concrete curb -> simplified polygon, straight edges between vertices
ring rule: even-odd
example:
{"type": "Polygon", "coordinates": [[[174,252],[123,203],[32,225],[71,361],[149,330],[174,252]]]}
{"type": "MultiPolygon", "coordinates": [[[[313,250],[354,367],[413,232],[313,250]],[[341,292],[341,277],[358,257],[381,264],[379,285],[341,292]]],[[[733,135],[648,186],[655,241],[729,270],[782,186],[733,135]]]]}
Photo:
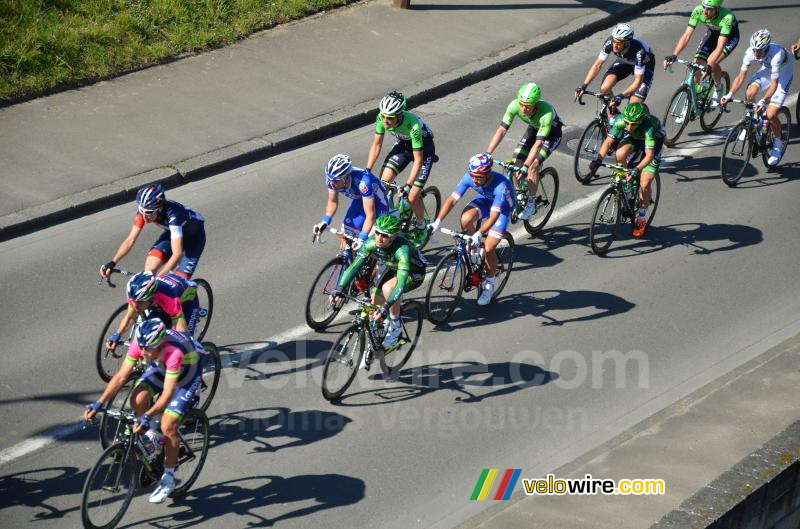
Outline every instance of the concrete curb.
{"type": "MultiPolygon", "coordinates": [[[[265,135],[224,147],[163,167],[158,168],[7,215],[0,219],[0,242],[24,235],[50,226],[128,202],[134,198],[138,186],[154,181],[170,188],[198,180],[340,135],[371,123],[376,117],[375,101],[368,101],[358,105],[340,109],[265,135]]],[[[587,24],[584,16],[548,34],[513,46],[413,86],[401,87],[413,106],[418,106],[442,97],[563,48],[615,23],[622,19],[667,2],[669,0],[641,0],[616,13],[607,15],[587,24]]]]}

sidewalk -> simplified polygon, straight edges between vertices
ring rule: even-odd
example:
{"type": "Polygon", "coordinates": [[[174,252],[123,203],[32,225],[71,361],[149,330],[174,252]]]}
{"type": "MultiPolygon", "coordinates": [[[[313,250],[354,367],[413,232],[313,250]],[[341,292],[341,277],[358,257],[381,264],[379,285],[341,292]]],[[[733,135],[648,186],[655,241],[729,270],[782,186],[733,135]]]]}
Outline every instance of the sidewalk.
{"type": "Polygon", "coordinates": [[[391,0],[368,0],[351,6],[268,30],[234,45],[100,83],[0,109],[0,162],[4,192],[0,197],[0,241],[131,199],[139,185],[156,180],[170,187],[214,173],[221,168],[254,161],[366,125],[373,118],[379,97],[393,89],[401,89],[417,105],[542,55],[616,22],[616,18],[644,10],[665,0],[552,0],[546,3],[520,3],[515,0],[414,0],[411,9],[393,8],[391,0]]]}

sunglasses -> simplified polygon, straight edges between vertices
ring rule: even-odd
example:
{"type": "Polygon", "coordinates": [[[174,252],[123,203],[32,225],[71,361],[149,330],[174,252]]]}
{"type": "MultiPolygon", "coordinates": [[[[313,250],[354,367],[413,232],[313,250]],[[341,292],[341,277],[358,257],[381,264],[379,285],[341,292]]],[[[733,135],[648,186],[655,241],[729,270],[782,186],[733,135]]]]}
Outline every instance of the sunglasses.
{"type": "Polygon", "coordinates": [[[523,109],[531,109],[536,105],[534,104],[533,104],[519,103],[520,108],[523,109]]]}
{"type": "Polygon", "coordinates": [[[376,238],[385,238],[387,239],[391,237],[391,235],[387,233],[381,232],[376,230],[375,233],[376,238]]]}
{"type": "Polygon", "coordinates": [[[158,209],[154,209],[152,210],[140,210],[141,214],[145,216],[153,216],[157,214],[158,214],[159,210],[158,209]]]}
{"type": "Polygon", "coordinates": [[[382,119],[388,121],[393,121],[399,118],[401,116],[399,115],[391,115],[383,114],[382,112],[381,117],[382,119]]]}

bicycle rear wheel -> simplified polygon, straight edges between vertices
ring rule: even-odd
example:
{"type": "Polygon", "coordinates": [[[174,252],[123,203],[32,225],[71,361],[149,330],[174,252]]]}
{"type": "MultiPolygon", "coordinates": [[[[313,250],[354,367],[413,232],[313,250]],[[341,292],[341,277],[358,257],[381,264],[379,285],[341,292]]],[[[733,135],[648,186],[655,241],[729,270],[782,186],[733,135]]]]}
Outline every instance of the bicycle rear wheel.
{"type": "Polygon", "coordinates": [[[666,109],[662,120],[667,134],[663,143],[669,147],[673,147],[690,120],[692,112],[690,92],[688,86],[682,85],[674,93],[666,109]]]}
{"type": "MultiPolygon", "coordinates": [[[[785,146],[788,146],[789,136],[790,138],[791,122],[791,115],[789,110],[786,106],[780,108],[776,115],[781,125],[781,138],[783,141],[785,146]]],[[[772,140],[769,140],[769,147],[771,148],[762,150],[762,160],[765,166],[770,171],[774,166],[769,165],[767,162],[771,154],[772,140]]],[[[772,136],[771,129],[770,130],[769,135],[772,136]]]]}
{"type": "Polygon", "coordinates": [[[557,171],[552,167],[547,167],[540,171],[539,176],[539,183],[536,198],[536,212],[532,215],[530,219],[524,221],[524,226],[530,235],[536,235],[541,231],[548,221],[552,214],[557,200],[559,188],[559,179],[557,171]]]}
{"type": "Polygon", "coordinates": [[[574,164],[574,173],[576,180],[582,184],[588,184],[592,179],[592,175],[589,171],[589,164],[597,157],[597,153],[605,138],[605,133],[599,118],[594,118],[583,132],[575,149],[574,164]]]}
{"type": "Polygon", "coordinates": [[[426,293],[425,303],[428,320],[435,325],[441,325],[449,319],[462,297],[465,280],[466,268],[456,251],[451,251],[438,263],[434,271],[426,293]]]}
{"type": "MultiPolygon", "coordinates": [[[[700,124],[703,131],[709,133],[713,131],[723,114],[723,110],[722,105],[718,105],[716,109],[711,109],[709,101],[711,95],[715,89],[715,84],[712,78],[712,82],[709,88],[705,99],[700,106],[705,110],[700,118],[700,124]]],[[[723,71],[720,81],[721,85],[720,94],[727,94],[730,87],[730,78],[727,72],[723,71]]]]}
{"type": "Polygon", "coordinates": [[[214,300],[213,299],[213,293],[209,282],[203,279],[195,279],[194,281],[197,285],[198,311],[196,316],[197,320],[194,327],[194,335],[197,341],[202,341],[206,334],[212,317],[214,300]]]}
{"type": "Polygon", "coordinates": [[[385,379],[396,380],[399,372],[408,361],[416,346],[422,329],[423,311],[421,304],[416,301],[404,302],[401,308],[401,315],[402,331],[396,344],[378,354],[382,371],[385,379]]]}
{"type": "Polygon", "coordinates": [[[426,223],[429,223],[437,217],[441,207],[441,192],[434,186],[426,186],[422,192],[422,197],[425,213],[425,219],[426,223]]]}
{"type": "Polygon", "coordinates": [[[322,380],[322,393],[325,399],[331,401],[341,397],[353,381],[359,368],[364,351],[367,338],[366,331],[354,323],[341,333],[329,352],[323,371],[322,380]]]}
{"type": "MultiPolygon", "coordinates": [[[[506,285],[508,281],[515,259],[515,243],[513,237],[510,233],[505,233],[495,250],[498,261],[495,277],[495,286],[492,298],[493,301],[498,297],[506,285]]],[[[478,289],[478,295],[480,296],[482,282],[478,289]]]]}
{"type": "Polygon", "coordinates": [[[742,123],[738,123],[729,133],[724,146],[720,164],[720,171],[723,182],[730,187],[734,187],[740,179],[745,169],[748,165],[752,151],[752,131],[742,123]]]}
{"type": "Polygon", "coordinates": [[[81,516],[84,528],[95,529],[110,529],[117,525],[125,513],[134,495],[136,487],[136,462],[128,444],[120,442],[112,445],[105,450],[88,474],[82,490],[81,516]]]}
{"type": "Polygon", "coordinates": [[[590,241],[591,247],[594,253],[601,256],[605,254],[615,239],[617,235],[619,227],[621,214],[620,209],[620,201],[615,188],[611,187],[603,192],[596,206],[590,230],[590,241]]]}
{"type": "Polygon", "coordinates": [[[341,309],[345,302],[343,298],[335,303],[331,302],[331,292],[337,287],[342,271],[343,258],[339,256],[332,259],[326,263],[316,277],[312,285],[307,298],[305,313],[306,323],[313,329],[319,331],[324,330],[333,320],[341,309]]]}
{"type": "Polygon", "coordinates": [[[208,454],[210,429],[208,419],[205,413],[198,409],[190,409],[182,420],[178,428],[179,440],[179,453],[174,475],[177,485],[169,497],[174,498],[184,496],[198,478],[208,454]]]}
{"type": "Polygon", "coordinates": [[[128,304],[123,304],[115,310],[105,323],[97,343],[96,354],[96,366],[101,379],[108,383],[118,370],[126,355],[126,348],[124,343],[120,342],[114,350],[106,349],[106,342],[111,335],[116,332],[122,319],[125,315],[128,309],[128,304]]]}
{"type": "Polygon", "coordinates": [[[203,342],[203,346],[205,353],[201,382],[201,386],[197,394],[198,400],[196,407],[204,412],[207,410],[216,393],[220,378],[221,370],[221,357],[217,346],[211,342],[203,342]]]}

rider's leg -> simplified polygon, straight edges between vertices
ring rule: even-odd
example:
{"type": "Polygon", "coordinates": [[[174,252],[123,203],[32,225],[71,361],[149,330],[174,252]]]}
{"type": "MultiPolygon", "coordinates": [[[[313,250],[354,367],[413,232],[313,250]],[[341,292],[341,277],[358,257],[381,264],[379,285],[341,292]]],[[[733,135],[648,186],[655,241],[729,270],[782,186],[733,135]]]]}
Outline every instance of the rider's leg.
{"type": "Polygon", "coordinates": [[[495,236],[495,233],[491,232],[490,233],[485,240],[484,244],[485,254],[485,262],[487,275],[487,279],[493,280],[495,276],[498,262],[497,256],[495,251],[501,239],[495,236]]]}
{"type": "Polygon", "coordinates": [[[622,165],[626,167],[628,166],[628,158],[631,153],[633,149],[632,144],[623,142],[617,148],[615,152],[616,158],[617,163],[622,165]]]}
{"type": "Polygon", "coordinates": [[[477,229],[480,222],[481,222],[482,216],[481,212],[479,208],[471,204],[466,206],[462,212],[461,219],[461,227],[464,232],[470,235],[474,234],[477,229]]]}
{"type": "Polygon", "coordinates": [[[543,159],[541,154],[535,158],[529,169],[527,177],[528,185],[528,192],[529,200],[531,197],[535,197],[538,189],[539,181],[539,174],[543,159]]]}
{"type": "Polygon", "coordinates": [[[613,73],[609,73],[607,72],[601,84],[600,88],[600,92],[613,98],[613,93],[612,89],[618,81],[618,77],[613,73]]]}
{"type": "Polygon", "coordinates": [[[150,406],[151,401],[154,396],[153,388],[146,384],[139,383],[135,388],[130,399],[130,405],[135,414],[139,416],[145,413],[150,406]]]}
{"type": "MultiPolygon", "coordinates": [[[[381,297],[381,304],[385,302],[385,300],[389,298],[397,283],[397,277],[393,277],[382,284],[381,290],[383,295],[378,297],[381,297]]],[[[399,317],[400,313],[400,300],[391,305],[389,310],[390,316],[394,319],[399,317]]]]}
{"type": "Polygon", "coordinates": [[[417,186],[415,182],[410,191],[408,197],[409,203],[414,214],[418,221],[424,222],[424,205],[422,201],[422,186],[417,186]]]}
{"type": "Polygon", "coordinates": [[[640,186],[641,206],[639,216],[644,216],[643,211],[644,213],[650,203],[652,195],[652,191],[651,184],[655,177],[656,173],[648,170],[649,166],[641,173],[640,180],[640,186]]]}

